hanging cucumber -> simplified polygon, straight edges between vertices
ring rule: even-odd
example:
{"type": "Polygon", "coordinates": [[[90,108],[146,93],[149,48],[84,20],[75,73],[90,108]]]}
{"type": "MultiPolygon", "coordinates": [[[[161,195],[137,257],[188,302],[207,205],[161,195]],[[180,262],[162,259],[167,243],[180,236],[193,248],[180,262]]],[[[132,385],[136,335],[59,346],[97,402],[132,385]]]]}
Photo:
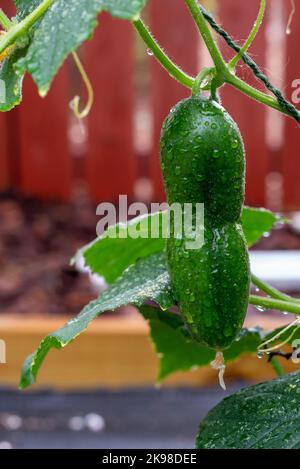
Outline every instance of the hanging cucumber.
{"type": "Polygon", "coordinates": [[[188,249],[185,237],[178,239],[174,231],[174,218],[171,224],[171,235],[167,242],[167,261],[175,297],[187,324],[195,339],[213,349],[220,351],[227,348],[237,336],[243,324],[248,303],[250,276],[248,251],[241,225],[241,213],[244,200],[245,176],[245,154],[242,138],[237,126],[225,109],[214,100],[197,96],[193,96],[176,105],[164,123],[161,138],[161,165],[169,204],[204,203],[204,244],[199,249],[188,249]]]}

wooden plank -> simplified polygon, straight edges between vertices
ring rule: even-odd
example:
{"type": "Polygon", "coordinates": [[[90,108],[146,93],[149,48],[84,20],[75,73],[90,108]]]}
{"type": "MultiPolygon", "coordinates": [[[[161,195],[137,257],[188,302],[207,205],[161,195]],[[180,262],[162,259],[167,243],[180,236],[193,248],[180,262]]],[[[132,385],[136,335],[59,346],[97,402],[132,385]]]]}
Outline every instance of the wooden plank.
{"type": "Polygon", "coordinates": [[[19,128],[19,137],[20,183],[19,187],[25,195],[34,196],[44,199],[52,199],[65,200],[69,199],[71,191],[71,171],[72,165],[68,141],[69,105],[68,78],[66,65],[64,66],[56,77],[48,94],[44,100],[39,97],[36,86],[28,76],[25,78],[23,92],[23,104],[18,108],[19,128]]]}
{"type": "MultiPolygon", "coordinates": [[[[151,345],[148,335],[148,324],[139,316],[134,314],[128,317],[103,317],[93,322],[89,327],[86,332],[65,348],[60,351],[54,350],[48,355],[39,373],[38,380],[36,387],[49,387],[59,389],[89,389],[96,387],[115,389],[137,387],[153,386],[157,375],[158,360],[151,345]]],[[[0,364],[0,385],[18,386],[20,371],[25,358],[34,350],[44,336],[62,326],[68,318],[64,317],[47,317],[0,315],[0,338],[6,342],[6,364],[0,364]]],[[[250,355],[243,355],[240,359],[229,364],[226,370],[226,380],[241,379],[256,381],[262,381],[274,377],[274,372],[266,360],[258,360],[256,356],[250,355]]],[[[174,374],[164,382],[164,386],[200,386],[217,385],[217,373],[208,366],[191,372],[174,374]]],[[[260,315],[259,322],[265,329],[272,329],[282,326],[284,319],[277,319],[260,315]]],[[[247,321],[247,327],[255,327],[258,321],[257,315],[247,321]]],[[[297,365],[290,363],[283,363],[287,371],[296,371],[297,365]]]]}
{"type": "MultiPolygon", "coordinates": [[[[244,139],[247,155],[246,192],[246,203],[255,206],[263,206],[265,203],[265,181],[268,170],[268,161],[269,157],[266,142],[266,111],[264,106],[252,100],[238,91],[227,85],[222,90],[222,102],[236,121],[240,129],[244,139]]],[[[238,41],[244,40],[250,31],[259,9],[260,0],[253,0],[245,2],[241,2],[234,0],[218,1],[219,17],[223,27],[238,41]]],[[[252,46],[250,52],[262,68],[265,66],[265,50],[266,45],[265,36],[266,23],[262,29],[261,29],[252,46]]],[[[247,79],[248,83],[261,88],[261,87],[244,66],[239,68],[238,75],[247,79]]],[[[220,40],[220,44],[223,52],[225,52],[227,57],[231,57],[232,53],[228,55],[228,49],[224,42],[220,40]]]]}
{"type": "MultiPolygon", "coordinates": [[[[300,168],[299,150],[300,144],[300,132],[299,125],[293,119],[285,118],[285,140],[283,152],[283,166],[284,188],[284,206],[285,210],[300,210],[300,184],[299,180],[300,168]]],[[[286,54],[286,90],[288,99],[293,102],[300,111],[300,65],[298,56],[298,52],[300,40],[300,30],[299,26],[300,18],[300,9],[298,4],[291,26],[291,34],[287,35],[286,54]]],[[[284,2],[286,19],[290,12],[290,6],[289,2],[284,2]]]]}
{"type": "MultiPolygon", "coordinates": [[[[179,65],[187,72],[195,75],[197,71],[198,53],[198,33],[193,23],[189,13],[184,3],[172,0],[152,0],[150,4],[150,17],[151,29],[154,35],[169,55],[179,65]]],[[[150,70],[151,72],[151,83],[152,109],[154,121],[153,144],[153,149],[150,168],[151,176],[154,186],[154,197],[157,202],[165,199],[165,194],[162,181],[159,156],[159,142],[162,123],[169,113],[172,106],[185,97],[189,96],[190,91],[176,82],[168,74],[157,62],[154,58],[151,58],[150,70]]]]}
{"type": "Polygon", "coordinates": [[[95,96],[94,106],[88,119],[89,146],[86,163],[87,180],[91,197],[96,201],[113,201],[121,194],[126,194],[131,198],[133,194],[133,188],[135,176],[135,158],[133,146],[133,114],[134,110],[133,67],[133,34],[132,27],[128,22],[117,20],[105,13],[100,16],[100,24],[96,31],[92,41],[85,46],[84,63],[93,85],[95,96]]]}

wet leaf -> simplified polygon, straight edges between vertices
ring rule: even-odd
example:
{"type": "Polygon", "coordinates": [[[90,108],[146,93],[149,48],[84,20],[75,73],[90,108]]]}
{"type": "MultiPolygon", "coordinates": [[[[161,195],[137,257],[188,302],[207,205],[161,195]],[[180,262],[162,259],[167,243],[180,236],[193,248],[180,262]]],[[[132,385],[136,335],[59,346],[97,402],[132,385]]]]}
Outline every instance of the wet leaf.
{"type": "MultiPolygon", "coordinates": [[[[165,246],[165,239],[162,238],[162,227],[166,220],[167,212],[159,212],[139,217],[132,220],[127,224],[118,225],[110,227],[105,233],[90,244],[81,249],[78,255],[83,255],[86,265],[92,272],[104,277],[108,283],[113,281],[130,265],[135,263],[137,259],[146,257],[156,252],[162,251],[165,246]],[[134,239],[131,237],[129,231],[134,227],[141,233],[141,237],[134,239]],[[153,232],[158,232],[159,235],[154,239],[150,234],[151,226],[155,228],[153,232]],[[112,238],[112,233],[117,235],[112,238]]],[[[257,209],[245,207],[243,211],[242,222],[243,220],[243,230],[249,246],[251,246],[261,238],[266,231],[270,231],[275,223],[279,221],[279,217],[267,210],[263,209],[257,209]]]]}
{"type": "MultiPolygon", "coordinates": [[[[159,382],[166,378],[169,374],[179,371],[187,371],[199,367],[209,365],[211,361],[215,358],[215,351],[194,341],[187,330],[182,318],[177,314],[150,307],[144,306],[139,308],[145,319],[149,322],[151,339],[153,343],[155,350],[160,359],[160,365],[158,377],[159,382]]],[[[262,340],[262,331],[259,329],[243,329],[237,338],[228,349],[224,351],[224,357],[226,362],[230,362],[245,353],[255,353],[262,340]]]]}
{"type": "Polygon", "coordinates": [[[244,389],[225,399],[208,413],[200,428],[196,443],[197,449],[300,449],[300,371],[271,381],[263,383],[244,389]]]}
{"type": "Polygon", "coordinates": [[[138,217],[127,223],[115,225],[108,228],[105,233],[90,244],[79,251],[79,257],[83,254],[86,266],[90,268],[92,272],[104,277],[108,284],[112,282],[129,266],[133,264],[139,259],[144,258],[157,252],[162,252],[165,247],[165,240],[161,238],[151,238],[151,223],[160,226],[163,213],[156,213],[145,217],[138,217]],[[141,233],[141,237],[135,239],[130,236],[129,232],[132,227],[141,233]]]}
{"type": "MultiPolygon", "coordinates": [[[[130,20],[137,16],[144,5],[146,0],[54,0],[53,3],[43,16],[34,32],[34,35],[26,56],[17,62],[20,72],[28,71],[32,76],[38,87],[40,93],[43,97],[48,91],[52,81],[58,70],[68,55],[75,50],[85,41],[90,38],[97,24],[97,16],[101,11],[106,10],[116,17],[130,20]]],[[[17,1],[17,6],[23,14],[28,11],[28,7],[24,1],[17,1]]],[[[40,1],[34,3],[37,4],[42,2],[40,1]]]]}
{"type": "Polygon", "coordinates": [[[22,98],[22,86],[24,74],[16,69],[15,65],[18,60],[26,54],[26,50],[20,49],[14,52],[8,57],[4,61],[0,69],[0,80],[4,81],[5,87],[5,98],[2,103],[0,100],[0,111],[3,112],[10,110],[21,102],[22,98]]]}
{"type": "Polygon", "coordinates": [[[247,241],[249,247],[253,246],[256,243],[261,239],[263,235],[269,233],[272,229],[275,224],[281,221],[284,222],[285,220],[280,216],[275,214],[270,211],[263,208],[257,209],[255,208],[245,207],[243,211],[242,218],[242,224],[243,228],[247,241]]]}
{"type": "Polygon", "coordinates": [[[39,369],[43,361],[51,348],[61,349],[70,343],[77,337],[87,328],[91,321],[97,317],[102,313],[109,310],[113,310],[123,305],[132,304],[139,306],[143,304],[145,300],[151,300],[157,302],[162,309],[169,308],[174,302],[170,287],[169,278],[165,266],[165,258],[164,253],[159,253],[138,262],[133,266],[127,269],[119,279],[97,299],[86,306],[79,315],[69,321],[60,329],[44,338],[36,351],[27,358],[23,366],[20,384],[20,388],[25,388],[34,383],[39,369]]]}

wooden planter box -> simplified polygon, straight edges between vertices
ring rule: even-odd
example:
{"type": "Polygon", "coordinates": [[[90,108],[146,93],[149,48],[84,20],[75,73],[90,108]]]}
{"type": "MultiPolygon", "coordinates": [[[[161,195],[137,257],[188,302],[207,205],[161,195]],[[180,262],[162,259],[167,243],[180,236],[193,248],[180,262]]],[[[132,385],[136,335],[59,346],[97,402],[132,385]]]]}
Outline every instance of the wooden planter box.
{"type": "MultiPolygon", "coordinates": [[[[59,351],[55,350],[51,351],[44,363],[39,373],[37,387],[43,387],[63,389],[80,389],[97,387],[119,389],[117,388],[154,386],[158,368],[158,361],[148,337],[148,324],[134,312],[128,316],[103,317],[93,322],[84,334],[67,347],[59,351]]],[[[13,316],[0,316],[1,339],[5,340],[7,349],[6,354],[7,364],[0,364],[0,385],[9,385],[14,387],[18,385],[21,367],[25,357],[33,351],[44,336],[62,326],[68,318],[62,317],[43,317],[13,316]]],[[[233,379],[259,381],[274,377],[274,372],[265,359],[259,360],[256,356],[246,356],[228,365],[226,372],[227,382],[233,379]]],[[[164,382],[164,386],[204,386],[217,384],[216,372],[208,367],[198,369],[192,372],[176,373],[164,382]]],[[[264,317],[264,327],[271,328],[282,325],[282,321],[264,317]]],[[[298,367],[289,362],[286,366],[287,371],[295,371],[298,367]]],[[[259,322],[253,317],[246,325],[255,326],[259,322]]]]}

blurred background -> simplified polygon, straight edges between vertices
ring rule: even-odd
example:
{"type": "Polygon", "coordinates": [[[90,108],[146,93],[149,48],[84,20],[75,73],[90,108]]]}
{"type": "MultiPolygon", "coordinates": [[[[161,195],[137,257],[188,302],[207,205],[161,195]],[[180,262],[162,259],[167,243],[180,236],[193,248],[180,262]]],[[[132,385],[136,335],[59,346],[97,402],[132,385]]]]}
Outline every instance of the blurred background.
{"type": "MultiPolygon", "coordinates": [[[[119,194],[127,194],[129,201],[158,202],[165,199],[159,163],[158,144],[162,122],[175,103],[190,93],[173,81],[147,51],[129,23],[101,14],[94,38],[80,49],[81,58],[94,87],[95,101],[89,117],[80,123],[71,112],[69,102],[77,94],[85,100],[85,87],[72,61],[68,59],[55,79],[48,97],[41,99],[29,76],[25,79],[23,104],[9,113],[0,115],[0,336],[6,343],[7,364],[0,364],[0,448],[20,447],[108,447],[192,447],[199,420],[225,395],[216,386],[216,374],[208,369],[173,375],[161,391],[153,388],[157,371],[157,361],[148,338],[148,327],[133,307],[123,308],[96,321],[83,336],[63,351],[51,353],[40,373],[36,391],[21,393],[17,391],[20,368],[25,357],[34,350],[42,337],[63,324],[68,316],[78,313],[82,307],[97,295],[97,288],[86,273],[69,265],[69,261],[79,247],[96,237],[96,206],[103,201],[117,203],[119,194]]],[[[266,236],[251,254],[253,271],[279,288],[296,295],[300,292],[300,238],[299,129],[294,121],[251,100],[226,85],[221,93],[223,103],[238,123],[244,137],[247,153],[247,205],[262,207],[287,214],[292,222],[288,226],[277,226],[271,237],[266,236]]],[[[294,80],[300,80],[300,63],[298,59],[300,10],[297,5],[289,31],[287,27],[293,4],[292,0],[269,0],[264,24],[250,52],[275,85],[281,88],[290,101],[295,90],[294,80]]],[[[144,16],[155,36],[170,55],[186,71],[193,74],[211,63],[182,0],[149,0],[144,16]]],[[[259,8],[259,1],[211,0],[202,3],[215,14],[222,25],[241,45],[250,30],[259,8]]],[[[254,357],[245,357],[228,367],[229,394],[246,383],[273,377],[273,372],[265,362],[254,357]]],[[[286,323],[290,318],[278,313],[261,313],[252,309],[249,314],[248,325],[264,324],[268,329],[286,323]]],[[[242,64],[237,73],[251,84],[261,87],[242,64]]],[[[8,14],[14,15],[11,0],[1,0],[1,7],[8,14]]],[[[229,59],[233,53],[220,41],[223,53],[229,59]]],[[[286,369],[296,369],[291,363],[286,369]]]]}

